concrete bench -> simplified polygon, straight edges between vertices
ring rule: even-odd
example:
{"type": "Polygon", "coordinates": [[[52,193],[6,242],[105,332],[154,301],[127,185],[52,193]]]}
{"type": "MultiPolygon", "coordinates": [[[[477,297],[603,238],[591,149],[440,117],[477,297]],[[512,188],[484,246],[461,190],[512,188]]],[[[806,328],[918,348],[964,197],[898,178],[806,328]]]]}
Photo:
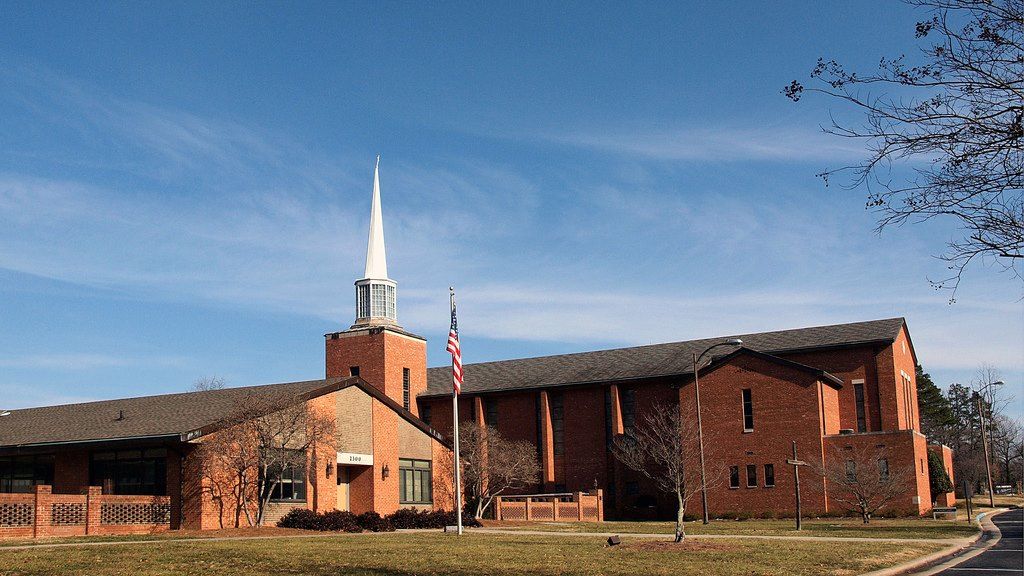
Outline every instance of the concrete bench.
{"type": "Polygon", "coordinates": [[[934,507],[932,511],[933,513],[933,519],[937,519],[940,514],[944,514],[947,515],[952,514],[954,519],[955,519],[957,511],[957,507],[934,507]]]}

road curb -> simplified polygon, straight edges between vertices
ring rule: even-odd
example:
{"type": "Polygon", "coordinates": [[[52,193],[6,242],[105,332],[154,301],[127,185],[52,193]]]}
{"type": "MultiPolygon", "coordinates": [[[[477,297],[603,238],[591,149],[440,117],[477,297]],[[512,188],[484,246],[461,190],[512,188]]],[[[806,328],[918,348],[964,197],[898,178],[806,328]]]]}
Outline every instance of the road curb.
{"type": "Polygon", "coordinates": [[[964,561],[981,553],[994,545],[999,541],[1001,534],[998,528],[991,522],[990,517],[999,513],[1007,511],[1009,509],[998,509],[977,515],[977,522],[981,529],[978,535],[970,542],[953,546],[948,548],[892,567],[865,573],[861,576],[899,576],[913,574],[917,576],[928,576],[948,567],[946,564],[952,560],[964,561]]]}

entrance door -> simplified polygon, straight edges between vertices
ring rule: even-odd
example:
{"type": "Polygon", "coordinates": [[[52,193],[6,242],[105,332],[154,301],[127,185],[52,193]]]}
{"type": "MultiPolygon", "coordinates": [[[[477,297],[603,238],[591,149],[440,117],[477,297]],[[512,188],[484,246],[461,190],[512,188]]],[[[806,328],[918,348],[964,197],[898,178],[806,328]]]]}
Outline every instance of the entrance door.
{"type": "Polygon", "coordinates": [[[336,477],[337,479],[337,494],[336,509],[344,511],[350,511],[349,484],[349,468],[338,464],[336,477]]]}

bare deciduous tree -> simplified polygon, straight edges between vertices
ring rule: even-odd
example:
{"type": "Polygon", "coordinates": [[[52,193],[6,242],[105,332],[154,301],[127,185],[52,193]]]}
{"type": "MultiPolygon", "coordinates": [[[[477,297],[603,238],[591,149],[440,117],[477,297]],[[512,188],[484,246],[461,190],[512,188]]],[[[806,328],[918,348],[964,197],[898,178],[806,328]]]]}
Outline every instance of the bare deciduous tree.
{"type": "Polygon", "coordinates": [[[916,24],[916,37],[936,40],[921,50],[922,62],[913,65],[903,56],[881,60],[878,72],[863,74],[847,71],[839,62],[820,59],[812,72],[813,86],[793,81],[783,92],[796,102],[805,91],[825,94],[848,104],[867,117],[860,127],[833,120],[825,132],[867,142],[869,156],[861,163],[821,173],[825,180],[842,171],[852,175],[851,187],[864,185],[868,192],[868,207],[879,212],[878,229],[943,216],[955,217],[963,232],[940,258],[947,262],[951,275],[932,284],[955,291],[967,265],[977,258],[991,259],[1022,280],[1019,264],[1024,256],[1024,79],[1024,4],[1019,0],[906,0],[911,4],[931,9],[930,18],[916,24]],[[892,94],[876,92],[891,88],[892,94]]]}
{"type": "MultiPolygon", "coordinates": [[[[473,424],[460,425],[460,449],[461,481],[464,488],[468,507],[473,507],[475,518],[482,518],[497,496],[532,485],[537,482],[540,472],[535,446],[529,442],[509,440],[493,427],[483,427],[473,424]]],[[[434,464],[440,466],[442,473],[452,469],[452,455],[449,451],[441,462],[434,464]]],[[[447,496],[452,487],[441,487],[443,493],[447,496]]]]}
{"type": "MultiPolygon", "coordinates": [[[[692,497],[700,493],[701,485],[699,462],[696,452],[698,445],[698,434],[696,422],[691,419],[683,419],[678,407],[657,403],[648,411],[639,416],[633,429],[615,438],[613,444],[613,453],[622,464],[652,480],[659,490],[675,496],[677,503],[675,542],[681,542],[685,537],[684,518],[687,504],[692,497]]],[[[722,476],[709,469],[706,481],[710,489],[718,485],[722,476]]]]}
{"type": "Polygon", "coordinates": [[[241,426],[231,426],[208,436],[201,442],[197,455],[200,463],[203,482],[203,491],[219,506],[219,527],[224,528],[224,517],[229,505],[233,519],[233,527],[239,527],[244,516],[248,525],[254,525],[254,506],[259,496],[259,469],[257,465],[256,443],[249,437],[241,426]]]}
{"type": "Polygon", "coordinates": [[[191,386],[191,391],[199,391],[220,390],[226,388],[226,381],[224,378],[217,376],[205,376],[196,379],[191,386]]]}
{"type": "Polygon", "coordinates": [[[293,468],[307,469],[306,482],[310,479],[309,470],[318,471],[318,450],[333,444],[335,422],[331,415],[321,414],[307,402],[285,402],[248,395],[237,401],[234,411],[222,422],[224,427],[203,440],[200,450],[207,493],[217,502],[223,515],[225,501],[232,501],[236,526],[240,525],[240,516],[245,515],[250,525],[262,526],[266,508],[274,491],[280,484],[281,471],[293,468]]]}
{"type": "Polygon", "coordinates": [[[848,511],[858,513],[865,524],[869,522],[872,515],[888,507],[899,498],[906,495],[908,487],[915,479],[914,463],[901,465],[898,458],[890,460],[888,452],[885,448],[856,446],[835,449],[823,464],[811,464],[812,469],[825,478],[829,490],[828,499],[848,511]]]}

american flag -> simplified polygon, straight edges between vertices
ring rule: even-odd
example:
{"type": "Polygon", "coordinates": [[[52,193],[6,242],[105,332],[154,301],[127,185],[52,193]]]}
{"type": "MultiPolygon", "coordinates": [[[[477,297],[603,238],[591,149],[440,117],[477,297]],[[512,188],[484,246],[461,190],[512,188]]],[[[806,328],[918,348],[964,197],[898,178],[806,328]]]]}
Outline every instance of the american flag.
{"type": "Polygon", "coordinates": [[[452,356],[453,384],[454,393],[457,395],[461,392],[461,388],[463,381],[463,370],[460,345],[458,331],[454,294],[452,294],[451,305],[451,324],[446,349],[452,356]]]}

